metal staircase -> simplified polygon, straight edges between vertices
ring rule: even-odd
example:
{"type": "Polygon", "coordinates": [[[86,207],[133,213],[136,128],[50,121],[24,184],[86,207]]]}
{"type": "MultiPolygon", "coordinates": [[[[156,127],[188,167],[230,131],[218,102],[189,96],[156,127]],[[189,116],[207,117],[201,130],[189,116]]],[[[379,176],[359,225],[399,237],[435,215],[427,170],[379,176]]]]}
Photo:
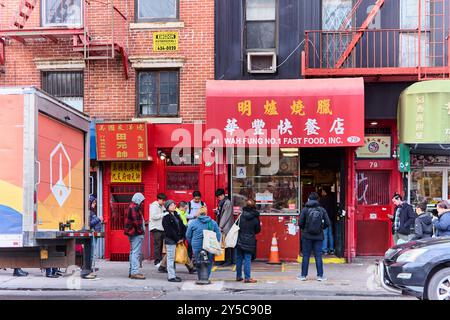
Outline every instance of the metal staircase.
{"type": "MultiPolygon", "coordinates": [[[[128,57],[126,47],[128,18],[117,7],[114,0],[82,0],[82,21],[80,26],[46,26],[42,27],[30,26],[25,25],[34,12],[38,2],[37,0],[20,0],[19,8],[16,12],[9,27],[5,28],[1,28],[1,23],[4,19],[1,12],[9,12],[5,9],[9,3],[6,1],[0,2],[0,73],[6,64],[5,46],[12,40],[19,42],[26,45],[38,39],[50,41],[56,45],[62,40],[72,39],[73,51],[82,53],[85,60],[111,60],[117,57],[121,57],[125,78],[128,79],[128,57]],[[104,12],[104,19],[99,23],[97,12],[104,12]]],[[[120,0],[116,0],[117,4],[122,2],[120,0]]]]}

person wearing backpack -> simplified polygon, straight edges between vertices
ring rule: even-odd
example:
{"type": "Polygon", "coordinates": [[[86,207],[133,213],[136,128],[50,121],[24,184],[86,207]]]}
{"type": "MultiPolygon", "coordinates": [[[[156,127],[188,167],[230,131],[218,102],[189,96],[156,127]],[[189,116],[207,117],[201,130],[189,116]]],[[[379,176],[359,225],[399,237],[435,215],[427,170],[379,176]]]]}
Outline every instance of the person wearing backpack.
{"type": "Polygon", "coordinates": [[[322,256],[322,248],[324,237],[324,230],[330,226],[330,221],[327,213],[324,208],[320,206],[318,193],[312,192],[309,196],[307,202],[301,212],[299,222],[299,226],[301,230],[302,250],[303,258],[302,263],[301,274],[296,278],[302,281],[306,281],[311,253],[314,252],[316,262],[317,276],[317,281],[325,281],[326,279],[324,276],[322,256]]]}

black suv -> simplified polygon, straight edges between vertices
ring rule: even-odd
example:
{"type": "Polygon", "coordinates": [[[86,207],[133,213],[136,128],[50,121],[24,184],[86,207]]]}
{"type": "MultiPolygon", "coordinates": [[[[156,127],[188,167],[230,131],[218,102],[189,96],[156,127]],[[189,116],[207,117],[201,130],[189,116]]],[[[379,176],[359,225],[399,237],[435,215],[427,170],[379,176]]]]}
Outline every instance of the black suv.
{"type": "Polygon", "coordinates": [[[385,254],[385,258],[381,261],[377,262],[378,266],[377,271],[379,280],[383,288],[389,291],[401,294],[414,296],[420,299],[439,300],[450,300],[450,236],[445,237],[433,238],[413,241],[392,247],[385,254]]]}

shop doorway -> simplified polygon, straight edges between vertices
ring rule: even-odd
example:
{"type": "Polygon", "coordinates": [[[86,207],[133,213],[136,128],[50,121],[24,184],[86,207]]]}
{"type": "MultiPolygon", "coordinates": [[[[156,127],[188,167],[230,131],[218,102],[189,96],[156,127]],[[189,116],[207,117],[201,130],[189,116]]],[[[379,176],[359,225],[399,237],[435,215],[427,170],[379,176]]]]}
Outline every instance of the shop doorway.
{"type": "Polygon", "coordinates": [[[134,185],[110,185],[110,214],[108,226],[108,239],[110,251],[110,261],[128,261],[130,249],[128,240],[124,233],[126,214],[127,216],[127,210],[130,204],[132,198],[135,193],[139,192],[144,194],[144,186],[140,184],[134,185]]]}
{"type": "Polygon", "coordinates": [[[345,218],[341,215],[345,198],[345,153],[343,148],[304,148],[300,150],[300,181],[301,205],[303,209],[311,192],[317,192],[321,198],[321,203],[325,203],[326,209],[332,223],[333,244],[335,256],[343,257],[345,248],[345,218]],[[327,193],[326,197],[322,195],[322,189],[327,193]]]}
{"type": "Polygon", "coordinates": [[[195,190],[199,190],[199,166],[182,166],[178,167],[174,166],[166,166],[165,187],[165,192],[168,198],[173,200],[177,204],[181,201],[188,202],[193,199],[193,193],[195,190]]]}

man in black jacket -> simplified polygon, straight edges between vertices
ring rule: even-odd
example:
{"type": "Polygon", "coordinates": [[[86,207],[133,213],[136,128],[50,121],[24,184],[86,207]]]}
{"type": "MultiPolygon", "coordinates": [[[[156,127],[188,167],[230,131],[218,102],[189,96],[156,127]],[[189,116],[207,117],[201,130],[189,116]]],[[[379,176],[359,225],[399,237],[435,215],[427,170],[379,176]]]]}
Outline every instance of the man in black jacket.
{"type": "Polygon", "coordinates": [[[430,214],[426,212],[427,208],[427,203],[426,201],[416,205],[416,212],[418,216],[415,220],[415,224],[414,235],[411,240],[416,240],[420,239],[431,238],[433,234],[433,229],[432,218],[430,214]]]}
{"type": "Polygon", "coordinates": [[[393,224],[393,230],[394,240],[395,244],[398,244],[409,241],[409,236],[411,233],[411,227],[414,225],[416,216],[414,212],[413,207],[405,201],[403,201],[401,195],[396,193],[392,198],[392,202],[396,205],[394,215],[387,215],[392,220],[393,224]]]}
{"type": "Polygon", "coordinates": [[[297,279],[305,282],[308,272],[309,262],[312,251],[314,251],[315,261],[316,259],[317,277],[318,282],[327,280],[324,276],[322,256],[322,246],[324,238],[324,234],[323,230],[330,226],[330,221],[327,213],[324,208],[320,206],[318,193],[312,192],[309,196],[308,200],[301,212],[299,221],[299,225],[302,231],[302,251],[303,257],[301,275],[297,279]]]}

